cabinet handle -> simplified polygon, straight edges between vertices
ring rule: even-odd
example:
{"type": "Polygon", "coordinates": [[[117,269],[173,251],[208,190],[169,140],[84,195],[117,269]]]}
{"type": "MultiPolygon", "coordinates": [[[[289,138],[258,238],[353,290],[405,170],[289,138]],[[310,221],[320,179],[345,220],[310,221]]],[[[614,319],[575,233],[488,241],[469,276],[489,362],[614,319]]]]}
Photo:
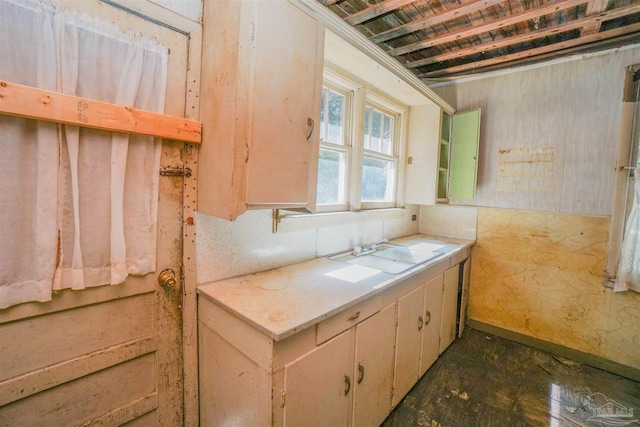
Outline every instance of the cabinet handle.
{"type": "Polygon", "coordinates": [[[424,323],[423,321],[423,317],[421,316],[419,316],[418,321],[418,330],[420,331],[422,328],[424,323]]]}
{"type": "Polygon", "coordinates": [[[358,372],[359,374],[357,383],[359,384],[363,381],[365,370],[363,364],[360,362],[359,361],[358,368],[358,372]]]}
{"type": "Polygon", "coordinates": [[[426,314],[427,318],[425,322],[425,325],[428,325],[430,322],[431,318],[431,314],[429,310],[427,310],[426,314]]]}
{"type": "Polygon", "coordinates": [[[348,317],[347,320],[350,321],[354,321],[358,319],[360,315],[360,311],[359,311],[354,314],[348,317]]]}
{"type": "Polygon", "coordinates": [[[308,130],[306,141],[307,143],[311,143],[312,137],[314,130],[314,120],[310,118],[309,117],[307,122],[308,130]]]}
{"type": "Polygon", "coordinates": [[[345,390],[344,395],[346,396],[349,392],[351,388],[351,381],[349,376],[345,374],[344,378],[345,386],[345,390]]]}

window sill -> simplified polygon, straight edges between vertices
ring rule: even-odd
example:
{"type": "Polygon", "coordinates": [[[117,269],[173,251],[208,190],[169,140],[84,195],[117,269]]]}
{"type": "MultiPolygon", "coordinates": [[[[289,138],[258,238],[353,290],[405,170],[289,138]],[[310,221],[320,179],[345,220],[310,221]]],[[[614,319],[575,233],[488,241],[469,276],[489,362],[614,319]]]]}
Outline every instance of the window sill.
{"type": "Polygon", "coordinates": [[[306,230],[334,226],[374,221],[378,221],[401,218],[406,212],[405,208],[387,208],[385,209],[378,209],[364,210],[357,212],[338,212],[307,214],[290,213],[284,215],[282,210],[273,210],[273,233],[281,233],[306,230]]]}

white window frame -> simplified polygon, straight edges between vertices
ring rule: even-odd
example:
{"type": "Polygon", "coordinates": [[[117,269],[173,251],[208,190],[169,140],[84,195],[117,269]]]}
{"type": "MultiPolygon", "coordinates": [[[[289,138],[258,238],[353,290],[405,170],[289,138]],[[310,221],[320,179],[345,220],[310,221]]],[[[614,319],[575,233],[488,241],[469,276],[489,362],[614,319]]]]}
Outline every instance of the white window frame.
{"type": "Polygon", "coordinates": [[[320,143],[319,150],[324,149],[339,152],[345,154],[346,171],[345,182],[342,189],[345,195],[344,199],[344,203],[329,204],[317,205],[316,212],[327,212],[344,211],[348,210],[350,202],[349,198],[351,181],[350,167],[353,158],[352,145],[353,137],[350,132],[352,120],[353,105],[353,95],[355,88],[346,84],[348,82],[342,82],[336,76],[327,78],[323,82],[323,89],[326,87],[332,91],[343,95],[345,99],[343,121],[342,144],[338,144],[330,142],[326,142],[320,139],[320,143]]]}
{"type": "Polygon", "coordinates": [[[407,121],[409,108],[388,95],[376,90],[355,77],[331,68],[325,67],[324,74],[323,86],[336,92],[349,95],[345,97],[345,116],[343,122],[345,127],[343,135],[346,139],[344,146],[320,141],[320,148],[344,152],[346,156],[347,168],[348,173],[346,178],[345,191],[348,196],[343,204],[317,204],[317,213],[330,212],[357,212],[363,210],[368,210],[403,207],[404,154],[407,141],[407,121]],[[394,201],[366,202],[361,202],[362,170],[363,157],[365,153],[370,157],[393,161],[395,166],[394,189],[394,201]],[[365,106],[370,106],[394,118],[395,128],[393,135],[394,148],[391,156],[364,149],[364,124],[365,106]]]}

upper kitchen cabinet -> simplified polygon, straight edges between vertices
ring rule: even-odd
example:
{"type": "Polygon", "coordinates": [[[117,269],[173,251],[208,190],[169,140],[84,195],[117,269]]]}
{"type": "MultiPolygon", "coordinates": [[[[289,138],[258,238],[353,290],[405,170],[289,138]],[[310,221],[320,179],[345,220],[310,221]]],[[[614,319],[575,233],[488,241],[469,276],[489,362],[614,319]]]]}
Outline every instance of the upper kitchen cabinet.
{"type": "Polygon", "coordinates": [[[480,124],[480,109],[454,114],[449,114],[434,106],[421,106],[411,108],[409,128],[409,141],[407,153],[407,167],[405,191],[405,203],[431,205],[450,200],[473,200],[475,195],[480,124]]]}
{"type": "Polygon", "coordinates": [[[198,211],[231,221],[248,209],[273,208],[299,208],[315,211],[318,152],[318,127],[320,116],[324,39],[324,27],[318,21],[287,0],[261,1],[240,0],[236,1],[208,1],[204,3],[202,74],[200,115],[203,126],[202,144],[199,150],[198,195],[198,211]]]}
{"type": "Polygon", "coordinates": [[[475,193],[477,177],[478,152],[479,148],[480,116],[480,109],[476,109],[465,112],[454,114],[450,120],[451,124],[450,138],[448,148],[450,160],[448,170],[448,192],[444,196],[449,199],[458,200],[471,200],[475,199],[475,193]]]}

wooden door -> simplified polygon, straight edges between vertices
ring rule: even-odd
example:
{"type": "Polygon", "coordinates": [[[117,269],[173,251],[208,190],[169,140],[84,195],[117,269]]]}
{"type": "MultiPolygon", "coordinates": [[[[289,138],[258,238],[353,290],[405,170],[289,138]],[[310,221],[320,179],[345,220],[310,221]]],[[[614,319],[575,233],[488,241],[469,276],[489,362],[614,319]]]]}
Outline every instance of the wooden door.
{"type": "MultiPolygon", "coordinates": [[[[181,323],[182,286],[179,275],[182,259],[183,177],[161,177],[159,189],[157,271],[144,276],[130,276],[122,285],[103,286],[76,291],[66,290],[55,293],[51,302],[43,303],[25,303],[0,311],[0,425],[33,426],[120,425],[151,426],[156,425],[175,426],[183,424],[182,342],[181,323]],[[159,287],[157,279],[159,271],[168,267],[176,272],[177,285],[166,288],[159,287]]],[[[67,0],[55,2],[61,6],[68,3],[71,8],[115,23],[124,31],[142,32],[155,38],[170,49],[165,113],[183,117],[185,112],[185,91],[188,38],[183,35],[94,0],[82,2],[67,0]]],[[[182,166],[184,143],[164,141],[162,150],[161,166],[182,166]]]]}
{"type": "Polygon", "coordinates": [[[350,422],[354,380],[353,375],[353,363],[354,329],[351,328],[296,360],[286,365],[284,373],[285,393],[285,402],[283,410],[284,424],[289,427],[298,426],[302,427],[319,426],[347,426],[350,422]]]}
{"type": "Polygon", "coordinates": [[[353,426],[376,426],[381,424],[391,411],[391,394],[393,385],[395,336],[395,304],[391,304],[381,311],[356,326],[354,407],[353,426]]]}
{"type": "Polygon", "coordinates": [[[422,335],[422,345],[420,365],[420,376],[424,375],[428,368],[435,362],[439,355],[439,346],[441,326],[443,287],[443,274],[440,274],[425,284],[424,307],[424,324],[422,335]]]}
{"type": "Polygon", "coordinates": [[[399,299],[397,311],[398,322],[396,340],[395,375],[395,379],[393,401],[395,407],[417,381],[419,377],[421,342],[421,338],[424,318],[423,313],[424,285],[417,288],[408,294],[399,299]]]}
{"type": "Polygon", "coordinates": [[[444,272],[444,281],[442,305],[442,320],[440,338],[440,345],[439,352],[441,353],[454,341],[456,333],[456,329],[458,302],[459,272],[459,265],[455,265],[444,272]]]}

